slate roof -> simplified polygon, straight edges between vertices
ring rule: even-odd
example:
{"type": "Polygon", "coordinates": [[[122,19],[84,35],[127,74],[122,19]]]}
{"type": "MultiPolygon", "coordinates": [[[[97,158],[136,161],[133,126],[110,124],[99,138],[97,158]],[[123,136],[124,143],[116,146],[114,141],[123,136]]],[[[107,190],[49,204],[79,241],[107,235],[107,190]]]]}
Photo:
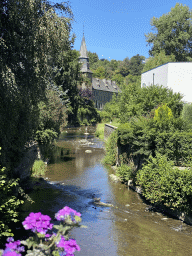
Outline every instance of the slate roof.
{"type": "Polygon", "coordinates": [[[96,90],[107,91],[117,93],[121,92],[120,88],[116,85],[115,81],[113,81],[105,79],[102,80],[97,78],[93,78],[92,81],[92,88],[96,90]]]}
{"type": "Polygon", "coordinates": [[[87,54],[87,50],[85,40],[84,34],[83,36],[80,49],[80,58],[88,58],[87,54]]]}

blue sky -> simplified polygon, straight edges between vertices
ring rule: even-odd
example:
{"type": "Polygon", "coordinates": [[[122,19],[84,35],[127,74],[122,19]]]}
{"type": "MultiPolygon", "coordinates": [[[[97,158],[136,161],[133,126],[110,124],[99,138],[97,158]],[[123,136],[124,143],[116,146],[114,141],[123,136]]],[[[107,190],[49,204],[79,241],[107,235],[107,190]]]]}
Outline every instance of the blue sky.
{"type": "MultiPolygon", "coordinates": [[[[70,0],[69,3],[70,3],[75,20],[72,25],[73,28],[72,32],[75,33],[76,37],[74,48],[79,51],[83,34],[83,23],[84,25],[84,32],[87,49],[92,52],[96,52],[98,54],[99,58],[122,60],[127,57],[130,58],[137,54],[145,56],[147,59],[149,56],[148,51],[150,48],[146,42],[145,35],[152,31],[152,26],[150,25],[150,21],[153,16],[158,18],[164,14],[170,12],[171,8],[175,6],[178,1],[172,0],[128,0],[70,0]]],[[[184,2],[179,2],[188,6],[192,9],[192,0],[187,0],[184,2]]],[[[58,0],[53,2],[63,2],[58,0]]]]}

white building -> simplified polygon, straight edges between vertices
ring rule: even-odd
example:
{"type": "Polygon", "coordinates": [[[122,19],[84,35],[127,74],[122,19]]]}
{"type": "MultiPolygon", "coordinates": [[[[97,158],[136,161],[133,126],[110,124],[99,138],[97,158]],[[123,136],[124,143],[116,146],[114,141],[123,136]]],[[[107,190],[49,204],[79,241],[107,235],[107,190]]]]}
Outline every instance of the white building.
{"type": "Polygon", "coordinates": [[[183,99],[184,102],[192,102],[192,62],[170,62],[157,67],[143,73],[141,76],[141,87],[145,86],[156,85],[162,85],[165,87],[171,88],[172,89],[174,93],[179,92],[184,96],[183,99]]]}

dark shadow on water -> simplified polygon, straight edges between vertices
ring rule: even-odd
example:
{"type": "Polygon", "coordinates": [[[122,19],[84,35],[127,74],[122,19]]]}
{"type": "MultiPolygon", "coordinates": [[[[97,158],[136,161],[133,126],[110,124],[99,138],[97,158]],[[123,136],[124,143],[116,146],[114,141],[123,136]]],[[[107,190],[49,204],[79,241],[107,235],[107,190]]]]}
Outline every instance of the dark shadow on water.
{"type": "Polygon", "coordinates": [[[63,185],[59,182],[51,183],[45,180],[35,183],[32,191],[28,193],[31,199],[36,202],[32,204],[28,201],[22,206],[21,211],[21,222],[28,216],[30,212],[41,212],[42,214],[49,215],[53,221],[54,219],[55,213],[64,207],[68,206],[81,213],[83,218],[84,213],[92,209],[93,203],[93,198],[102,196],[94,189],[81,189],[80,187],[72,185],[63,185]]]}

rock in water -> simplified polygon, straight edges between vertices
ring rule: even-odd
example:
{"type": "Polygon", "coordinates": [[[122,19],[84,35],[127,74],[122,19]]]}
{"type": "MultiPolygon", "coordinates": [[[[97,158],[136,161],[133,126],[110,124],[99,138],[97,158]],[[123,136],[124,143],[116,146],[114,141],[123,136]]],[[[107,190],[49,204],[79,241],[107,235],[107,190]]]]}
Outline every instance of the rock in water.
{"type": "Polygon", "coordinates": [[[118,183],[118,182],[121,183],[121,181],[120,177],[117,176],[113,174],[109,175],[109,176],[112,180],[113,182],[118,183]]]}
{"type": "Polygon", "coordinates": [[[85,153],[92,153],[92,150],[85,150],[85,153]]]}

